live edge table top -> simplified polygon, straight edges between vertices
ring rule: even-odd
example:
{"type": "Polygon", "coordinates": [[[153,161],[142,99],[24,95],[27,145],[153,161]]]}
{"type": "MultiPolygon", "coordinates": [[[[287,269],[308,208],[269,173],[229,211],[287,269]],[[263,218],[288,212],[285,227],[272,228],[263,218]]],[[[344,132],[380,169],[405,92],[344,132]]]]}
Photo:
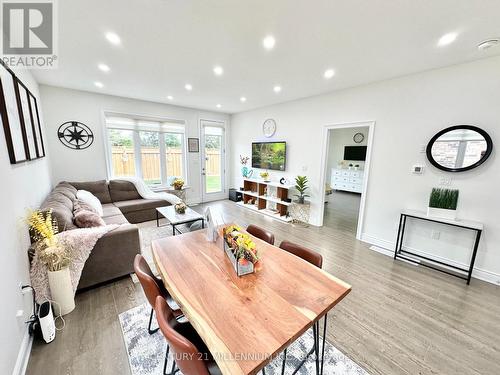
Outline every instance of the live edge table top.
{"type": "Polygon", "coordinates": [[[255,374],[275,356],[295,340],[331,309],[350,292],[351,286],[324,271],[289,253],[256,238],[254,240],[261,255],[262,268],[256,273],[238,277],[224,251],[221,237],[215,243],[207,240],[206,229],[152,241],[154,261],[168,290],[214,356],[224,375],[255,374]]]}

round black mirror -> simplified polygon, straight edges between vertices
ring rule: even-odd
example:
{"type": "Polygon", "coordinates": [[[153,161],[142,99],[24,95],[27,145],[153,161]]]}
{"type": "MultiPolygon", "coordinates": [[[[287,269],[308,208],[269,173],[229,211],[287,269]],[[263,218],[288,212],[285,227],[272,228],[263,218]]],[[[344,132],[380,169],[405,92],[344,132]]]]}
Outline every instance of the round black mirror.
{"type": "Polygon", "coordinates": [[[493,144],[490,136],[483,130],[477,127],[469,125],[457,125],[443,130],[436,134],[428,143],[426,152],[428,160],[436,167],[442,170],[452,172],[460,172],[469,170],[477,167],[486,161],[492,152],[493,144]]]}

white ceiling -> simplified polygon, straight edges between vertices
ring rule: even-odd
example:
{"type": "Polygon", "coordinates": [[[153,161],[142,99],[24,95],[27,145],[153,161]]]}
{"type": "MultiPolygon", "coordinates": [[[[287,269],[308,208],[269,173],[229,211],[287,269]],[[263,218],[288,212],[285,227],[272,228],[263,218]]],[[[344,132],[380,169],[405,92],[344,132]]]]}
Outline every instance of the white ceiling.
{"type": "Polygon", "coordinates": [[[39,70],[34,73],[40,83],[140,99],[232,113],[408,74],[483,58],[500,53],[500,46],[486,51],[478,51],[476,45],[482,40],[500,36],[500,1],[496,0],[277,0],[204,0],[59,0],[58,4],[59,16],[59,68],[55,70],[39,70]],[[448,47],[437,47],[437,40],[447,32],[458,32],[458,39],[448,47]],[[122,45],[118,47],[110,44],[103,35],[108,31],[114,31],[122,38],[122,45]],[[262,48],[262,39],[269,34],[276,36],[276,46],[271,52],[262,48]],[[323,78],[324,70],[331,67],[337,73],[330,81],[323,78]],[[217,78],[212,71],[215,64],[224,67],[224,74],[217,78]],[[104,74],[97,67],[97,63],[106,63],[112,70],[104,74]],[[277,83],[284,89],[278,95],[272,91],[277,83]],[[186,83],[192,84],[193,89],[190,93],[183,88],[186,83]],[[94,86],[95,81],[101,81],[105,86],[101,89],[94,86]],[[248,99],[246,103],[239,102],[242,95],[248,99]],[[175,96],[173,101],[167,100],[167,95],[175,96]]]}

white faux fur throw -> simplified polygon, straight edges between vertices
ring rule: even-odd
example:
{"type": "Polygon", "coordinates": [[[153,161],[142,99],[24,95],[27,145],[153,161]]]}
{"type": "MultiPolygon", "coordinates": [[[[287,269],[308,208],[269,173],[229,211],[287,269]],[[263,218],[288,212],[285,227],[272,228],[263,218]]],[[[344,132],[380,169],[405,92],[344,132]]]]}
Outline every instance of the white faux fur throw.
{"type": "MultiPolygon", "coordinates": [[[[99,238],[105,234],[117,228],[119,225],[111,225],[89,228],[82,228],[64,231],[56,235],[59,242],[70,249],[70,265],[69,265],[73,291],[75,293],[79,282],[84,265],[99,238]]],[[[36,295],[36,302],[40,304],[51,297],[46,266],[39,258],[36,251],[32,261],[30,272],[31,283],[36,295]]]]}
{"type": "Polygon", "coordinates": [[[150,189],[142,179],[131,177],[122,177],[115,180],[121,180],[128,181],[134,184],[140,196],[145,199],[161,199],[165,200],[173,205],[177,203],[181,202],[181,199],[176,196],[176,195],[164,192],[155,192],[150,189]]]}

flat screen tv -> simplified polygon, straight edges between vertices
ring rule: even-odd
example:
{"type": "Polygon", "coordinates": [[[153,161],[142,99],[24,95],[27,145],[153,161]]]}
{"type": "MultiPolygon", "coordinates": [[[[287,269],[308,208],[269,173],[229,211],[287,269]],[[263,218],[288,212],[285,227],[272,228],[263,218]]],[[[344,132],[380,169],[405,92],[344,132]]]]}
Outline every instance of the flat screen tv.
{"type": "Polygon", "coordinates": [[[286,142],[252,142],[252,167],[257,168],[273,170],[284,171],[286,163],[286,142]]]}
{"type": "Polygon", "coordinates": [[[344,149],[344,160],[357,161],[365,161],[366,157],[367,146],[345,146],[344,149]]]}

